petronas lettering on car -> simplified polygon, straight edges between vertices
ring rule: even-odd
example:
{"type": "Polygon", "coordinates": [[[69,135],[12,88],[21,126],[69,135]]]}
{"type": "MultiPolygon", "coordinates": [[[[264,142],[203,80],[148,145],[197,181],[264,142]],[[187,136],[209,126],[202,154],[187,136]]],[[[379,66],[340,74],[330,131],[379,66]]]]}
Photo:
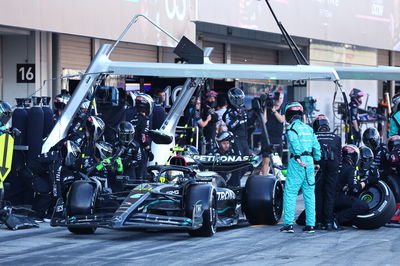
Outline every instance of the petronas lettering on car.
{"type": "Polygon", "coordinates": [[[211,155],[194,155],[193,158],[194,160],[198,160],[204,162],[233,162],[246,161],[250,161],[252,157],[252,156],[240,156],[231,155],[227,156],[211,155]]]}

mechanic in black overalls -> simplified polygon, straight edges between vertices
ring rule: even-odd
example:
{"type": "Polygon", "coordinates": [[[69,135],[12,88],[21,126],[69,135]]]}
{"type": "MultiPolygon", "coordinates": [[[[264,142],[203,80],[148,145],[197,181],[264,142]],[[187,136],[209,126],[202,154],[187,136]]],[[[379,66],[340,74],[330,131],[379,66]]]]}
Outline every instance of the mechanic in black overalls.
{"type": "Polygon", "coordinates": [[[362,146],[359,148],[360,152],[360,162],[359,160],[358,170],[361,180],[369,179],[370,176],[373,175],[373,179],[379,179],[380,176],[379,171],[377,168],[373,167],[374,157],[374,155],[372,151],[369,147],[365,146],[362,146]]]}
{"type": "Polygon", "coordinates": [[[218,114],[214,111],[217,106],[216,98],[218,94],[214,91],[210,90],[212,91],[207,92],[206,95],[206,100],[204,105],[202,106],[201,115],[202,121],[207,120],[208,117],[211,116],[211,118],[207,124],[203,129],[203,135],[205,139],[206,143],[206,153],[208,153],[212,151],[216,146],[216,139],[215,141],[216,133],[216,124],[218,121],[218,114]]]}
{"type": "Polygon", "coordinates": [[[371,165],[371,169],[379,171],[379,176],[384,176],[388,175],[390,171],[390,167],[388,166],[387,161],[388,150],[385,144],[382,143],[380,135],[377,129],[375,128],[369,128],[364,131],[362,138],[363,142],[367,147],[371,149],[374,155],[374,159],[371,165]]]}
{"type": "Polygon", "coordinates": [[[335,197],[337,178],[338,180],[338,171],[341,158],[341,138],[330,131],[329,120],[325,115],[318,115],[313,122],[313,129],[316,135],[321,148],[321,154],[320,169],[317,175],[317,179],[315,191],[316,197],[316,230],[333,230],[333,217],[335,197]]]}
{"type": "Polygon", "coordinates": [[[249,147],[247,139],[247,114],[244,108],[244,101],[245,95],[243,91],[239,88],[231,88],[228,92],[229,107],[222,117],[227,126],[228,130],[232,132],[235,138],[235,145],[242,156],[245,155],[249,155],[250,153],[249,147]]]}
{"type": "Polygon", "coordinates": [[[129,122],[124,121],[120,123],[118,127],[118,141],[114,145],[116,152],[122,148],[125,149],[124,150],[120,157],[121,157],[123,166],[123,175],[128,176],[130,180],[136,180],[136,174],[135,170],[137,166],[141,163],[142,157],[142,153],[140,145],[137,141],[134,140],[135,134],[135,129],[133,125],[129,122]]]}
{"type": "Polygon", "coordinates": [[[160,129],[165,119],[167,114],[164,105],[166,97],[165,91],[164,90],[160,88],[161,89],[156,89],[154,95],[154,105],[152,117],[152,129],[160,129]]]}
{"type": "Polygon", "coordinates": [[[149,160],[152,161],[154,156],[150,150],[150,141],[148,132],[150,128],[150,119],[149,117],[152,113],[153,105],[153,101],[151,97],[146,94],[141,93],[136,96],[135,101],[135,106],[137,113],[132,117],[134,118],[130,121],[135,128],[135,139],[140,145],[143,152],[141,162],[136,169],[136,178],[141,179],[145,178],[147,173],[147,164],[149,160]]]}
{"type": "Polygon", "coordinates": [[[355,145],[349,144],[342,147],[342,160],[339,171],[336,194],[335,207],[336,220],[335,225],[348,225],[357,215],[365,213],[369,210],[368,204],[364,201],[358,198],[358,195],[367,184],[377,182],[377,179],[372,178],[364,181],[361,181],[356,169],[360,155],[359,149],[355,145]]]}
{"type": "Polygon", "coordinates": [[[355,144],[357,147],[360,143],[361,139],[361,131],[360,124],[358,116],[358,108],[362,103],[362,99],[361,99],[365,94],[365,93],[358,89],[353,88],[355,89],[352,89],[349,95],[351,99],[349,106],[350,117],[349,118],[350,128],[350,132],[347,133],[346,142],[350,144],[355,144]]]}

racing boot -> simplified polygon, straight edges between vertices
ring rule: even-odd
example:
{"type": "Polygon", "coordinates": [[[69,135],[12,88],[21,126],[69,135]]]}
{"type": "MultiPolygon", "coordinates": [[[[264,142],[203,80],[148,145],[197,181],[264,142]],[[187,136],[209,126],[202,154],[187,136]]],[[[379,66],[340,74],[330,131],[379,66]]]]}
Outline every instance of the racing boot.
{"type": "Polygon", "coordinates": [[[284,225],[280,230],[281,232],[290,233],[294,233],[293,225],[284,225]]]}

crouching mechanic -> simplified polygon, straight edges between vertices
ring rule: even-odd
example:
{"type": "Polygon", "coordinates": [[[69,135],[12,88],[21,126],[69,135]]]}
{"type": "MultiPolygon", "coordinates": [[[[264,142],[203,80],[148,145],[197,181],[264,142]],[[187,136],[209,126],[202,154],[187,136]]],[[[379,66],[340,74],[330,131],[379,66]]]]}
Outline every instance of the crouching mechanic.
{"type": "Polygon", "coordinates": [[[123,167],[123,174],[129,177],[129,180],[135,180],[136,176],[135,169],[141,161],[142,157],[142,152],[139,143],[134,140],[135,133],[135,129],[133,125],[129,122],[121,122],[118,126],[118,141],[113,145],[119,149],[124,149],[121,155],[123,167]]]}
{"type": "Polygon", "coordinates": [[[291,159],[289,161],[285,187],[284,194],[284,225],[281,229],[282,232],[294,233],[293,225],[296,203],[296,198],[301,187],[302,188],[306,211],[306,225],[303,230],[307,232],[314,232],[315,220],[315,190],[314,161],[319,161],[321,158],[320,145],[311,127],[302,122],[303,114],[303,108],[300,103],[296,102],[287,105],[285,109],[285,118],[289,124],[286,134],[291,159]]]}
{"type": "Polygon", "coordinates": [[[378,181],[378,178],[374,175],[370,175],[365,181],[361,181],[356,168],[360,157],[360,150],[354,145],[350,144],[348,145],[344,145],[342,149],[342,161],[339,168],[339,172],[336,198],[335,205],[336,218],[339,225],[349,225],[352,220],[358,215],[367,212],[369,208],[367,203],[358,198],[358,195],[368,183],[374,183],[378,181]]]}

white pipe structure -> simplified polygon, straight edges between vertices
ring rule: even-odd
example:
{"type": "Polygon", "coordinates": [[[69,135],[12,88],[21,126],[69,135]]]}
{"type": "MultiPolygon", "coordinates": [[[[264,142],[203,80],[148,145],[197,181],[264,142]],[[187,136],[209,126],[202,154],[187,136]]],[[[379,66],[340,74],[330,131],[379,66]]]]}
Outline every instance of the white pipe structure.
{"type": "MultiPolygon", "coordinates": [[[[110,52],[114,49],[115,45],[104,44],[100,48],[75,91],[64,112],[47,139],[42,148],[42,152],[46,152],[59,141],[65,137],[71,122],[82,101],[87,94],[89,90],[101,76],[101,73],[119,75],[151,76],[172,77],[184,77],[188,78],[177,100],[172,107],[161,129],[164,133],[174,137],[176,128],[179,118],[197,87],[207,78],[255,79],[276,80],[322,80],[334,82],[340,85],[340,79],[363,80],[400,80],[400,67],[336,67],[301,65],[293,65],[289,66],[281,65],[257,65],[235,64],[181,64],[159,63],[129,62],[114,62],[109,59],[110,52]]],[[[159,145],[151,147],[158,150],[155,153],[156,160],[152,163],[164,164],[169,154],[170,145],[159,145]]],[[[137,19],[138,14],[124,31],[123,36],[129,28],[137,19]]]]}

